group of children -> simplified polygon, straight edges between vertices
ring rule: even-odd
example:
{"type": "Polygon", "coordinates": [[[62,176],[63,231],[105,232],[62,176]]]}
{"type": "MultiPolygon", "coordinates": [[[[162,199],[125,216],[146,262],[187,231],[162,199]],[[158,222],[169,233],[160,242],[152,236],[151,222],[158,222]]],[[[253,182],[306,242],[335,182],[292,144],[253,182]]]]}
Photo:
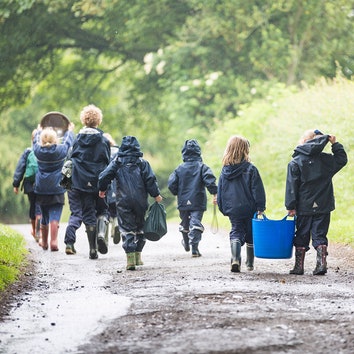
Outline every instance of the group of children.
{"type": "MultiPolygon", "coordinates": [[[[65,190],[58,187],[64,160],[69,158],[72,164],[71,189],[68,193],[71,213],[65,237],[66,254],[75,254],[75,230],[83,223],[86,229],[89,245],[89,259],[97,259],[98,253],[107,254],[107,236],[109,220],[116,220],[115,231],[116,244],[122,238],[122,246],[127,256],[127,270],[134,270],[137,265],[142,265],[141,253],[146,241],[143,230],[149,195],[160,203],[162,199],[156,177],[148,161],[144,159],[138,140],[133,136],[125,136],[115,154],[112,154],[112,140],[99,129],[102,119],[102,112],[97,106],[89,105],[82,110],[80,117],[83,127],[75,139],[70,129],[64,136],[64,144],[56,144],[54,135],[48,144],[46,137],[48,133],[47,129],[38,132],[34,142],[34,151],[38,160],[38,172],[35,183],[35,192],[39,198],[42,214],[41,228],[42,234],[41,247],[48,249],[48,223],[53,234],[50,246],[52,251],[58,250],[55,235],[60,218],[65,190]],[[110,204],[117,207],[109,208],[106,200],[111,195],[110,204]]],[[[229,138],[222,160],[222,168],[218,183],[211,169],[203,162],[200,145],[195,139],[186,140],[181,152],[183,160],[169,176],[168,187],[171,193],[177,197],[183,248],[194,257],[201,257],[199,246],[204,229],[202,219],[207,206],[206,190],[211,194],[221,213],[229,218],[231,226],[230,236],[231,262],[231,272],[241,272],[241,247],[246,244],[246,266],[249,271],[254,270],[254,258],[252,228],[252,219],[255,213],[262,214],[266,208],[266,196],[263,183],[258,170],[249,158],[250,144],[246,138],[236,135],[229,138]]],[[[330,213],[334,208],[332,177],[347,163],[347,156],[343,147],[334,136],[311,130],[306,132],[295,150],[287,172],[285,204],[289,214],[296,217],[296,234],[294,239],[295,255],[295,265],[290,274],[304,275],[304,258],[311,239],[313,246],[318,252],[314,275],[323,275],[328,271],[326,262],[330,213]],[[322,152],[328,142],[332,144],[332,154],[322,152]]],[[[18,177],[14,186],[18,184],[18,177]]]]}

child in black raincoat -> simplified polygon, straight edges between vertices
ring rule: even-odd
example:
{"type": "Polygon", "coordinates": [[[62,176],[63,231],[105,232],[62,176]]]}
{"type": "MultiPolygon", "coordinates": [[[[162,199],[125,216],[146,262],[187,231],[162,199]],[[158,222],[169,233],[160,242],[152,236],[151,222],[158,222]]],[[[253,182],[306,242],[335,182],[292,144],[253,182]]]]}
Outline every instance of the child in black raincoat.
{"type": "Polygon", "coordinates": [[[217,191],[216,178],[211,170],[207,165],[203,163],[201,155],[201,148],[196,140],[186,140],[181,152],[182,152],[183,163],[179,165],[169,177],[168,183],[168,187],[172,194],[177,196],[177,207],[179,211],[181,220],[179,229],[182,234],[182,244],[186,252],[190,252],[190,244],[192,247],[192,257],[200,257],[199,246],[204,230],[202,223],[202,217],[207,208],[207,198],[205,189],[214,196],[213,202],[216,204],[216,197],[217,191]]]}
{"type": "Polygon", "coordinates": [[[247,255],[246,264],[248,270],[252,272],[254,265],[254,256],[252,226],[252,218],[255,213],[262,214],[266,207],[266,198],[263,183],[257,168],[250,162],[249,153],[250,146],[248,140],[240,136],[232,136],[228,141],[222,161],[223,165],[218,185],[218,199],[217,199],[219,210],[226,216],[228,216],[231,223],[230,239],[231,255],[231,272],[240,272],[241,268],[241,248],[246,242],[246,251],[247,255]]]}
{"type": "Polygon", "coordinates": [[[104,198],[108,187],[113,179],[116,179],[116,198],[119,229],[123,242],[122,246],[127,256],[127,270],[135,270],[136,265],[143,265],[141,258],[141,254],[146,242],[143,231],[145,218],[145,214],[148,208],[148,194],[158,202],[162,201],[156,177],[148,161],[142,158],[143,154],[140,149],[140,145],[135,136],[125,136],[122,140],[117,156],[100,175],[98,184],[100,197],[104,198]]]}
{"type": "Polygon", "coordinates": [[[312,244],[317,252],[317,260],[313,275],[324,275],[327,271],[327,264],[326,260],[328,241],[327,237],[330,221],[330,214],[335,208],[335,204],[332,180],[333,176],[342,168],[347,164],[347,155],[342,144],[336,141],[335,135],[324,135],[318,130],[308,130],[304,134],[300,141],[300,145],[295,148],[293,158],[288,164],[285,199],[285,205],[290,216],[296,215],[296,234],[294,239],[295,253],[295,265],[289,274],[304,275],[304,263],[305,253],[309,248],[310,238],[312,238],[312,244]],[[332,154],[322,152],[329,141],[331,144],[332,154]]]}

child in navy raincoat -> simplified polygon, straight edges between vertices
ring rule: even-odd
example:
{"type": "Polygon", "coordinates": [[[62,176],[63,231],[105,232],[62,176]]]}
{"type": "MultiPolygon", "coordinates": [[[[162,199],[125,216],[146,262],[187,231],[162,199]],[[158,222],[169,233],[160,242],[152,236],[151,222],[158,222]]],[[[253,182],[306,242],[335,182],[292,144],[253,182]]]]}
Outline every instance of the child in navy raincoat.
{"type": "Polygon", "coordinates": [[[72,171],[72,190],[77,192],[81,204],[82,222],[84,223],[89,243],[89,259],[98,259],[97,251],[104,255],[108,252],[107,243],[105,238],[109,220],[107,200],[98,197],[98,176],[108,165],[110,161],[110,143],[103,135],[103,131],[98,128],[101,123],[103,118],[102,111],[94,105],[90,104],[82,109],[80,116],[83,127],[79,132],[74,142],[70,158],[73,164],[72,171]]]}
{"type": "Polygon", "coordinates": [[[228,216],[231,223],[230,239],[231,255],[231,272],[241,272],[241,248],[246,242],[246,251],[247,255],[246,264],[248,270],[253,270],[254,264],[254,256],[252,226],[252,218],[255,213],[262,214],[266,206],[266,198],[263,183],[257,168],[250,162],[249,153],[250,146],[248,140],[240,136],[231,136],[227,144],[222,161],[223,165],[218,185],[218,199],[217,199],[219,210],[226,216],[228,216]]]}
{"type": "Polygon", "coordinates": [[[204,229],[202,222],[203,215],[207,208],[207,198],[205,188],[210,194],[214,195],[214,204],[216,204],[216,197],[217,191],[216,178],[211,170],[203,161],[201,155],[201,148],[196,140],[186,140],[181,152],[182,152],[183,163],[180,164],[169,177],[168,182],[168,187],[172,194],[177,196],[177,207],[179,211],[181,220],[179,229],[182,234],[182,244],[186,252],[190,252],[190,244],[192,247],[192,257],[200,257],[199,244],[201,240],[204,229]]]}
{"type": "Polygon", "coordinates": [[[58,229],[64,203],[64,195],[67,190],[60,186],[61,172],[67,153],[73,142],[75,136],[72,132],[73,127],[70,123],[69,129],[65,132],[62,143],[59,143],[58,137],[56,131],[50,128],[39,129],[34,141],[33,148],[38,164],[38,171],[35,180],[35,192],[37,196],[37,201],[40,206],[42,215],[41,220],[41,237],[39,244],[44,250],[48,250],[48,236],[50,230],[50,247],[51,251],[58,251],[58,229]]]}
{"type": "Polygon", "coordinates": [[[317,253],[317,260],[313,275],[324,275],[327,271],[327,264],[326,260],[328,241],[327,237],[330,221],[330,214],[335,208],[335,204],[332,180],[333,176],[342,168],[347,164],[347,155],[342,144],[336,141],[335,135],[324,135],[318,130],[308,130],[304,134],[294,151],[293,158],[288,165],[285,199],[285,205],[290,216],[296,215],[296,234],[294,239],[295,253],[295,265],[289,274],[304,275],[304,263],[305,253],[309,248],[310,239],[312,238],[312,244],[317,253]],[[329,141],[331,144],[332,154],[324,153],[323,150],[329,141]]]}
{"type": "Polygon", "coordinates": [[[122,246],[127,256],[127,270],[135,270],[135,265],[143,265],[141,258],[141,254],[146,242],[143,231],[145,218],[145,214],[148,208],[148,194],[158,202],[162,201],[156,177],[148,161],[142,158],[143,154],[140,149],[140,145],[135,136],[125,136],[122,140],[117,156],[99,176],[99,193],[100,197],[104,198],[108,187],[113,179],[116,179],[116,197],[119,229],[123,242],[122,246]]]}

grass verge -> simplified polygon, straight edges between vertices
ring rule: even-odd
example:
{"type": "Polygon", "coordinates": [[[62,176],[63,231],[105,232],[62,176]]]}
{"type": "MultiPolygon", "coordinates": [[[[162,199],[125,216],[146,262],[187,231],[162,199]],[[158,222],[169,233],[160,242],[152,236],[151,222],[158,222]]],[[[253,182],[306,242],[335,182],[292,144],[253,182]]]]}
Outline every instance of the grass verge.
{"type": "Polygon", "coordinates": [[[26,245],[23,236],[10,228],[4,225],[0,224],[0,293],[6,289],[6,287],[15,282],[21,274],[21,269],[25,265],[27,260],[26,256],[28,252],[25,246],[26,245]]]}

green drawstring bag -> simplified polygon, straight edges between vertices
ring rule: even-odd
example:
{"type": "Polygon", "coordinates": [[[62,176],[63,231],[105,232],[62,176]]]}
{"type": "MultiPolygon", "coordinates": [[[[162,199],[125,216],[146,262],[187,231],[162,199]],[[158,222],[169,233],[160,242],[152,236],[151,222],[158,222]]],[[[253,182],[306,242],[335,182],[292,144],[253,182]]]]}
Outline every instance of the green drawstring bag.
{"type": "Polygon", "coordinates": [[[153,241],[157,241],[161,239],[167,232],[166,213],[165,209],[163,204],[156,202],[154,202],[149,208],[147,216],[145,221],[144,228],[144,235],[148,240],[153,241]]]}

